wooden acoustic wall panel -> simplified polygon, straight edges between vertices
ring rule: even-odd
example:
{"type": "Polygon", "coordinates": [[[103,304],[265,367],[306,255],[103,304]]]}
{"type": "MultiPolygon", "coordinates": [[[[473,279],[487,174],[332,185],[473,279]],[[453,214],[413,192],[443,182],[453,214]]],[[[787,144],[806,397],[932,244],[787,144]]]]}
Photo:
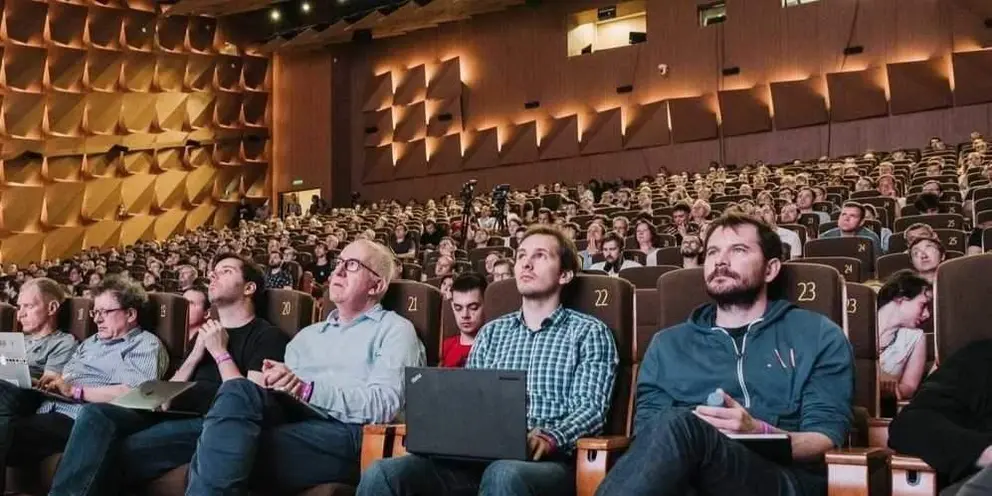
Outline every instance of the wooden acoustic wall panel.
{"type": "Polygon", "coordinates": [[[84,249],[95,247],[102,249],[120,245],[121,222],[114,220],[106,220],[94,223],[87,226],[83,244],[84,249]]]}
{"type": "Polygon", "coordinates": [[[496,127],[463,134],[461,138],[464,144],[464,148],[462,160],[462,168],[469,170],[482,169],[498,166],[500,161],[499,142],[499,132],[496,127]]]}
{"type": "Polygon", "coordinates": [[[132,92],[148,92],[152,90],[155,73],[155,69],[156,59],[155,55],[142,52],[126,53],[123,69],[122,81],[125,89],[132,92]]]}
{"type": "Polygon", "coordinates": [[[428,174],[439,174],[460,171],[462,163],[461,136],[457,134],[453,134],[438,138],[427,138],[428,154],[428,174]]]}
{"type": "Polygon", "coordinates": [[[83,134],[82,126],[86,103],[85,95],[80,93],[67,93],[52,91],[47,94],[46,109],[43,127],[45,134],[49,136],[66,137],[77,137],[83,134]]]}
{"type": "Polygon", "coordinates": [[[364,146],[371,147],[381,146],[391,142],[393,134],[393,113],[391,108],[382,109],[382,110],[362,112],[364,124],[363,128],[364,142],[364,146]]]}
{"type": "Polygon", "coordinates": [[[68,156],[48,157],[46,158],[43,165],[43,176],[46,181],[53,182],[65,181],[66,182],[73,182],[81,180],[82,176],[81,172],[83,164],[83,159],[82,155],[66,155],[68,156]]]}
{"type": "Polygon", "coordinates": [[[771,131],[772,123],[768,101],[768,88],[765,84],[746,89],[721,91],[718,94],[723,132],[725,136],[736,136],[753,133],[771,131]]]}
{"type": "Polygon", "coordinates": [[[3,29],[0,33],[0,38],[7,45],[16,44],[38,46],[43,46],[45,42],[44,36],[48,10],[48,2],[38,2],[30,0],[6,0],[3,5],[3,29]]]}
{"type": "Polygon", "coordinates": [[[217,19],[209,17],[188,17],[188,27],[184,44],[185,48],[190,51],[196,53],[209,53],[213,50],[213,46],[217,29],[217,19]]]}
{"type": "Polygon", "coordinates": [[[246,164],[242,169],[241,189],[245,197],[254,198],[266,198],[267,185],[268,179],[268,168],[267,164],[246,164]]]}
{"type": "Polygon", "coordinates": [[[269,59],[266,57],[250,56],[246,56],[243,60],[241,83],[246,90],[255,91],[268,91],[270,84],[269,59]]]}
{"type": "Polygon", "coordinates": [[[184,170],[183,157],[183,148],[162,148],[154,151],[156,155],[155,159],[159,169],[165,171],[180,170],[184,170]]]}
{"type": "Polygon", "coordinates": [[[673,99],[669,101],[669,108],[673,141],[679,143],[715,139],[718,135],[718,125],[717,116],[714,110],[713,94],[704,96],[673,99]]]}
{"type": "Polygon", "coordinates": [[[87,178],[110,178],[117,177],[118,171],[122,169],[120,155],[112,155],[108,153],[97,153],[83,156],[83,175],[87,178]]]}
{"type": "Polygon", "coordinates": [[[43,135],[42,123],[44,119],[45,95],[32,93],[16,93],[10,92],[3,96],[2,109],[2,114],[4,125],[3,134],[13,138],[29,140],[40,140],[43,135]]]}
{"type": "Polygon", "coordinates": [[[539,158],[543,160],[575,156],[579,154],[578,131],[578,115],[570,115],[548,121],[544,124],[543,133],[539,140],[539,158]]]}
{"type": "Polygon", "coordinates": [[[228,91],[238,91],[240,87],[242,68],[243,62],[242,57],[223,55],[217,58],[214,70],[213,88],[217,90],[228,91]]]}
{"type": "Polygon", "coordinates": [[[828,121],[828,111],[825,97],[826,91],[825,82],[822,76],[815,76],[804,80],[774,82],[770,84],[772,100],[774,109],[774,122],[776,129],[789,129],[824,124],[828,121]]]}
{"type": "Polygon", "coordinates": [[[671,141],[671,132],[669,128],[669,112],[668,101],[659,101],[629,108],[630,115],[626,117],[626,126],[624,130],[624,149],[632,149],[668,145],[671,141]]]}
{"type": "Polygon", "coordinates": [[[992,72],[992,50],[980,50],[968,52],[956,53],[952,54],[952,61],[955,85],[954,86],[954,97],[956,105],[961,106],[992,102],[992,80],[989,76],[992,72]]]}
{"type": "Polygon", "coordinates": [[[48,226],[73,226],[80,225],[82,221],[80,214],[82,209],[85,190],[85,184],[81,182],[61,182],[45,185],[44,202],[41,221],[48,226]]]}
{"type": "Polygon", "coordinates": [[[267,164],[271,151],[271,141],[264,137],[253,136],[249,136],[241,142],[239,154],[242,162],[248,164],[267,164]]]}
{"type": "Polygon", "coordinates": [[[84,71],[83,82],[84,86],[92,91],[105,92],[114,92],[118,90],[122,76],[124,59],[119,52],[90,48],[88,52],[86,66],[84,71]]]}
{"type": "Polygon", "coordinates": [[[159,18],[155,32],[154,46],[160,50],[170,52],[181,53],[184,47],[188,22],[188,18],[181,16],[168,16],[159,18]]]}
{"type": "Polygon", "coordinates": [[[240,196],[240,188],[241,172],[239,167],[223,167],[218,169],[215,176],[212,197],[214,200],[223,201],[238,201],[240,196]]]}
{"type": "Polygon", "coordinates": [[[156,95],[144,93],[125,93],[122,97],[122,107],[120,119],[120,126],[129,133],[149,133],[153,131],[152,127],[155,119],[156,113],[155,105],[157,100],[156,95]]]}
{"type": "Polygon", "coordinates": [[[397,142],[409,142],[422,139],[426,136],[426,102],[422,101],[405,107],[394,107],[397,114],[395,130],[393,140],[397,142]]]}
{"type": "Polygon", "coordinates": [[[410,68],[402,74],[394,96],[393,105],[407,105],[424,100],[426,97],[426,65],[422,64],[421,65],[410,68]]]}
{"type": "Polygon", "coordinates": [[[123,95],[112,93],[99,93],[95,92],[86,94],[84,116],[82,125],[84,130],[90,134],[103,135],[113,135],[117,134],[123,102],[123,95]]]}
{"type": "Polygon", "coordinates": [[[189,93],[186,100],[187,127],[193,130],[210,128],[213,123],[214,108],[216,99],[214,93],[189,93]]]}
{"type": "Polygon", "coordinates": [[[216,207],[211,203],[203,203],[191,209],[187,214],[185,220],[185,227],[188,232],[202,227],[210,221],[214,213],[216,207]]]}
{"type": "Polygon", "coordinates": [[[392,180],[394,172],[393,147],[389,144],[378,147],[364,147],[364,157],[363,180],[366,183],[381,182],[392,180]]]}
{"type": "Polygon", "coordinates": [[[191,54],[185,57],[186,61],[184,76],[184,84],[185,88],[191,91],[208,91],[212,89],[213,76],[215,69],[216,62],[215,57],[191,54]]]}
{"type": "Polygon", "coordinates": [[[123,20],[123,39],[126,50],[149,52],[153,51],[156,22],[156,17],[154,12],[147,12],[128,10],[123,20]]]}
{"type": "Polygon", "coordinates": [[[184,93],[160,93],[156,95],[156,116],[155,118],[156,128],[167,131],[185,131],[187,123],[187,109],[186,100],[188,95],[184,93]]]}
{"type": "Polygon", "coordinates": [[[123,23],[124,11],[113,8],[107,8],[95,5],[90,5],[84,33],[84,42],[89,46],[115,50],[121,48],[120,41],[123,23]]]}
{"type": "Polygon", "coordinates": [[[149,241],[154,239],[153,226],[156,217],[145,215],[137,215],[128,218],[121,223],[120,243],[125,246],[132,245],[140,241],[149,241]]]}
{"type": "Polygon", "coordinates": [[[155,157],[154,150],[129,150],[121,155],[120,162],[125,175],[150,174],[154,172],[155,168],[155,157]]]}
{"type": "Polygon", "coordinates": [[[953,105],[953,98],[947,71],[947,60],[942,57],[922,61],[891,64],[886,65],[890,94],[890,107],[892,114],[901,114],[949,107],[953,105]]]}
{"type": "Polygon", "coordinates": [[[269,111],[269,94],[260,92],[247,92],[243,94],[241,119],[247,128],[259,128],[264,129],[268,128],[270,116],[269,111]]]}
{"type": "Polygon", "coordinates": [[[2,250],[4,263],[14,263],[23,265],[33,262],[37,262],[41,260],[44,254],[44,242],[46,235],[43,233],[19,233],[6,238],[0,241],[0,250],[2,250]]]}
{"type": "Polygon", "coordinates": [[[68,258],[82,250],[85,236],[87,229],[81,226],[75,226],[73,227],[61,227],[47,233],[44,239],[44,251],[42,256],[46,259],[63,258],[68,258]]]}
{"type": "Polygon", "coordinates": [[[211,219],[212,225],[216,230],[224,227],[230,226],[237,213],[238,205],[236,202],[225,202],[216,204],[214,213],[211,219]]]}
{"type": "Polygon", "coordinates": [[[162,213],[156,216],[152,228],[153,239],[166,239],[172,236],[182,234],[185,230],[185,218],[187,214],[184,210],[171,210],[162,213]]]}
{"type": "Polygon", "coordinates": [[[4,88],[22,92],[33,92],[37,93],[43,91],[43,85],[47,52],[43,47],[8,45],[3,49],[3,78],[0,85],[4,88]]]}
{"type": "Polygon", "coordinates": [[[504,165],[536,162],[539,158],[537,137],[536,121],[530,121],[502,128],[498,131],[500,160],[499,164],[504,165]]]}
{"type": "Polygon", "coordinates": [[[126,211],[131,214],[146,214],[150,213],[155,194],[154,186],[155,176],[150,174],[136,174],[122,180],[121,191],[121,201],[126,211]]]}
{"type": "Polygon", "coordinates": [[[44,182],[44,162],[43,157],[30,153],[26,153],[15,157],[5,159],[2,163],[3,181],[5,184],[28,185],[42,185],[44,182]]]}
{"type": "Polygon", "coordinates": [[[166,210],[179,208],[183,206],[186,195],[185,181],[187,176],[187,172],[179,170],[170,170],[154,176],[154,197],[153,204],[156,209],[166,210]]]}
{"type": "Polygon", "coordinates": [[[152,86],[156,91],[171,92],[179,92],[183,91],[187,64],[187,56],[182,54],[160,53],[156,55],[152,86]]]}
{"type": "Polygon", "coordinates": [[[235,166],[241,164],[240,155],[240,142],[235,140],[216,141],[213,146],[213,154],[212,159],[214,163],[220,166],[235,166]]]}
{"type": "Polygon", "coordinates": [[[215,96],[213,122],[214,126],[224,129],[233,130],[241,129],[241,125],[240,118],[243,95],[239,93],[217,92],[215,96]]]}
{"type": "Polygon", "coordinates": [[[372,77],[368,82],[365,89],[362,107],[362,111],[376,111],[390,107],[393,103],[393,86],[392,73],[387,72],[380,75],[372,77]]]}
{"type": "Polygon", "coordinates": [[[437,66],[427,87],[426,98],[433,100],[448,100],[454,98],[460,98],[462,94],[462,85],[460,59],[456,57],[443,62],[437,66]]]}
{"type": "Polygon", "coordinates": [[[427,130],[427,136],[434,137],[440,137],[455,133],[461,132],[463,126],[461,97],[453,97],[446,100],[428,100],[426,104],[428,117],[427,130]]]}
{"type": "Polygon", "coordinates": [[[887,115],[889,110],[884,88],[884,72],[882,68],[872,68],[866,70],[827,74],[827,82],[830,100],[831,112],[831,120],[840,122],[856,120],[887,115]]]}
{"type": "Polygon", "coordinates": [[[406,143],[394,143],[393,146],[396,163],[394,174],[394,179],[400,179],[418,177],[423,176],[427,174],[427,159],[426,140],[422,138],[417,140],[406,143]]]}
{"type": "Polygon", "coordinates": [[[44,202],[44,187],[29,185],[7,185],[0,200],[0,219],[2,219],[2,227],[4,231],[13,232],[38,232],[42,231],[41,220],[41,215],[44,202]]]}
{"type": "Polygon", "coordinates": [[[186,194],[186,202],[192,205],[199,205],[210,199],[215,178],[218,170],[211,166],[203,166],[190,171],[187,175],[185,184],[186,194]]]}
{"type": "Polygon", "coordinates": [[[45,77],[46,87],[61,91],[78,93],[84,91],[83,80],[87,52],[82,49],[49,47],[46,69],[47,73],[45,77]]]}
{"type": "Polygon", "coordinates": [[[82,211],[82,217],[91,220],[112,220],[117,218],[117,210],[121,203],[121,192],[122,180],[114,178],[101,178],[87,181],[82,211]]]}
{"type": "Polygon", "coordinates": [[[586,116],[587,122],[584,127],[580,141],[580,147],[582,155],[620,151],[623,147],[622,123],[622,113],[621,108],[617,107],[586,116]]]}
{"type": "Polygon", "coordinates": [[[83,5],[78,5],[69,3],[51,2],[49,7],[45,37],[47,41],[56,46],[81,48],[84,46],[83,37],[87,15],[87,8],[83,5]]]}

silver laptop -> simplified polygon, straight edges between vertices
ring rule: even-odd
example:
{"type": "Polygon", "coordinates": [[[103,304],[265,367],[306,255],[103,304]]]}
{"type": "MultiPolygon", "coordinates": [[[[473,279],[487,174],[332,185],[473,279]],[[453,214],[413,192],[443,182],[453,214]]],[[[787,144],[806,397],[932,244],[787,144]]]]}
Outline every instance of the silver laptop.
{"type": "MultiPolygon", "coordinates": [[[[192,387],[195,382],[177,382],[153,380],[147,381],[132,389],[127,393],[113,400],[110,404],[129,409],[151,411],[162,411],[165,405],[192,387]]],[[[173,412],[191,415],[197,415],[191,412],[173,412]]]]}
{"type": "Polygon", "coordinates": [[[32,382],[28,365],[26,347],[24,334],[15,332],[0,332],[0,379],[4,380],[21,388],[32,389],[32,382]]]}

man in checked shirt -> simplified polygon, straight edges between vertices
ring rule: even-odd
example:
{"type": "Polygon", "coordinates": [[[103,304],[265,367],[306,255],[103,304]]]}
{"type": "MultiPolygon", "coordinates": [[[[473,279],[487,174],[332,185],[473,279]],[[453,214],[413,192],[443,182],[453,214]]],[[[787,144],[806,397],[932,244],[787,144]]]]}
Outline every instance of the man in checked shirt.
{"type": "Polygon", "coordinates": [[[562,496],[575,494],[574,455],[575,443],[580,437],[595,435],[601,431],[611,396],[618,356],[611,332],[604,323],[590,316],[561,306],[561,292],[579,269],[576,249],[560,230],[548,226],[536,226],[528,231],[518,247],[514,272],[516,284],[523,301],[521,310],[492,321],[482,328],[467,362],[467,368],[514,369],[527,370],[528,438],[532,461],[498,460],[484,465],[442,461],[414,455],[381,460],[364,472],[357,496],[437,496],[463,494],[531,496],[562,496]]]}

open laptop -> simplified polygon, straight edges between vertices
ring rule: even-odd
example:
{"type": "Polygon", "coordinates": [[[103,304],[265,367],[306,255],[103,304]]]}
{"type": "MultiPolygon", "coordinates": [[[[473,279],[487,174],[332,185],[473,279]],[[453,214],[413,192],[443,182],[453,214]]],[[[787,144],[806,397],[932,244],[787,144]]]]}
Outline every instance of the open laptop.
{"type": "Polygon", "coordinates": [[[166,413],[185,416],[196,416],[200,414],[192,412],[184,412],[168,410],[163,412],[163,408],[174,399],[192,387],[195,382],[178,382],[151,380],[143,383],[113,400],[110,404],[129,409],[166,413]]]}
{"type": "Polygon", "coordinates": [[[406,367],[405,372],[405,392],[406,448],[408,452],[433,457],[484,461],[500,459],[528,460],[526,405],[526,372],[500,370],[406,367]]]}
{"type": "Polygon", "coordinates": [[[28,364],[25,337],[23,333],[15,332],[0,332],[0,379],[24,389],[31,389],[48,398],[59,401],[74,403],[80,402],[72,397],[64,396],[56,392],[41,389],[34,387],[28,364]]]}

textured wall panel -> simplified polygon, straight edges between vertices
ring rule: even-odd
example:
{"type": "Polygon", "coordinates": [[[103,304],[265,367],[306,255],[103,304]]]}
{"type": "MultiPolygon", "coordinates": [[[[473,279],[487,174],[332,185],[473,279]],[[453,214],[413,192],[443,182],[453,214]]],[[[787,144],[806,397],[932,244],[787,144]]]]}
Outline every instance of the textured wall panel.
{"type": "Polygon", "coordinates": [[[630,149],[666,145],[671,142],[671,133],[669,128],[668,101],[660,101],[634,107],[628,109],[630,115],[625,117],[626,124],[624,131],[624,148],[630,149]]]}
{"type": "Polygon", "coordinates": [[[773,127],[768,103],[770,99],[768,86],[759,85],[752,88],[736,90],[720,91],[718,95],[723,131],[725,136],[733,136],[770,131],[773,127]]]}
{"type": "Polygon", "coordinates": [[[826,91],[826,84],[822,75],[808,79],[793,81],[774,82],[770,84],[774,111],[774,122],[776,129],[788,129],[823,124],[828,121],[828,112],[825,95],[826,91]]]}
{"type": "Polygon", "coordinates": [[[582,154],[591,154],[618,151],[623,148],[622,121],[622,113],[621,108],[609,109],[587,116],[585,127],[582,131],[580,146],[582,154]]]}
{"type": "Polygon", "coordinates": [[[942,57],[922,61],[891,64],[886,66],[890,93],[890,107],[892,114],[901,114],[948,107],[953,106],[953,98],[949,78],[947,60],[942,57]]]}
{"type": "Polygon", "coordinates": [[[952,60],[955,85],[954,90],[955,101],[957,105],[969,105],[988,102],[992,102],[992,78],[987,76],[992,73],[992,50],[981,50],[976,51],[953,54],[952,60]]]}
{"type": "Polygon", "coordinates": [[[697,97],[691,97],[674,99],[669,101],[669,107],[673,142],[682,143],[716,138],[718,134],[718,125],[717,116],[714,110],[713,94],[697,97]]]}
{"type": "Polygon", "coordinates": [[[885,81],[885,73],[883,68],[866,69],[866,70],[827,74],[827,80],[831,110],[831,117],[833,121],[848,121],[888,115],[889,110],[884,87],[885,81]]]}

